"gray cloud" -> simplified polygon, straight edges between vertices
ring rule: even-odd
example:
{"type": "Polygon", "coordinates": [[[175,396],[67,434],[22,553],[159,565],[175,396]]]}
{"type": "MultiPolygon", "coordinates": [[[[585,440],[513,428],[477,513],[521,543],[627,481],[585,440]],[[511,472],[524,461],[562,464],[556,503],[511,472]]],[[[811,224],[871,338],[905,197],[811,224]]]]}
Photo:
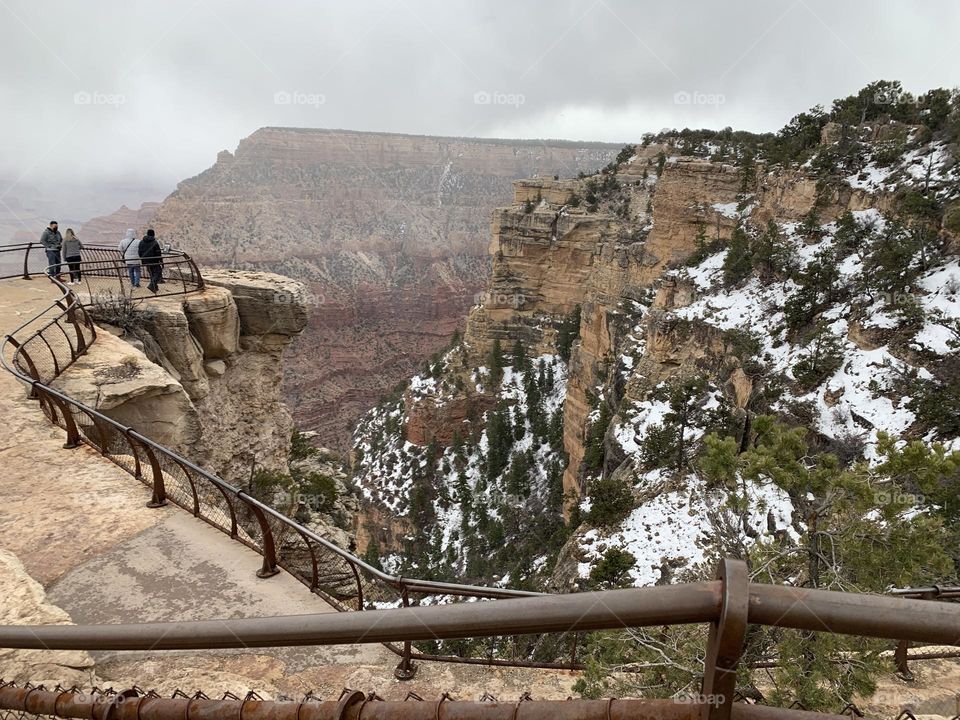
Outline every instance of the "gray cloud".
{"type": "Polygon", "coordinates": [[[5,145],[0,161],[0,201],[40,194],[46,207],[62,207],[76,217],[164,196],[180,180],[211,165],[219,149],[233,149],[241,138],[266,124],[434,134],[633,141],[646,131],[685,126],[775,130],[798,111],[852,92],[875,78],[899,79],[912,91],[957,84],[960,70],[957,34],[960,8],[955,2],[877,3],[789,0],[666,3],[617,0],[480,2],[465,0],[379,0],[345,3],[214,0],[103,2],[0,0],[0,93],[5,111],[0,117],[5,145]]]}

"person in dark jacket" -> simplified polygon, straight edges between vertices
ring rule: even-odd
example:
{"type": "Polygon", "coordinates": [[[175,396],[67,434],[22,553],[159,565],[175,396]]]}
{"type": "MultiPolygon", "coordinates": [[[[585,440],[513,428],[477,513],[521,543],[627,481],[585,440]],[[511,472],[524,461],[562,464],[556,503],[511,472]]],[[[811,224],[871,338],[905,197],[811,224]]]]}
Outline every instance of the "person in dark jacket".
{"type": "Polygon", "coordinates": [[[155,294],[158,290],[158,284],[161,279],[162,266],[161,263],[162,251],[153,229],[148,229],[147,233],[141,240],[139,246],[139,255],[143,266],[150,273],[150,281],[148,285],[148,289],[155,294]]]}
{"type": "Polygon", "coordinates": [[[58,229],[58,221],[52,220],[42,234],[40,240],[45,252],[47,263],[46,273],[50,276],[55,276],[60,280],[62,237],[58,229]]]}

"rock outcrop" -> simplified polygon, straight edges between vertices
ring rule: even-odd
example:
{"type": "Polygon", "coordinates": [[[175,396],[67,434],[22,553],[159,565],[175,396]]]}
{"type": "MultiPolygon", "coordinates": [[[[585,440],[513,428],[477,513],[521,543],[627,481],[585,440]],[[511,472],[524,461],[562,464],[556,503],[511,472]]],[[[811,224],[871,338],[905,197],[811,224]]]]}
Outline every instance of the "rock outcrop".
{"type": "MultiPolygon", "coordinates": [[[[0,548],[0,574],[3,578],[4,592],[0,594],[0,625],[51,625],[72,624],[68,614],[48,601],[43,587],[29,575],[21,562],[15,555],[0,548]]],[[[82,686],[95,665],[89,653],[82,651],[36,651],[0,649],[0,666],[4,680],[8,682],[32,682],[35,686],[48,681],[52,685],[72,682],[82,686]]]]}
{"type": "Polygon", "coordinates": [[[136,304],[125,328],[113,330],[128,341],[102,331],[88,354],[80,358],[54,383],[59,389],[161,443],[179,450],[189,457],[203,458],[203,466],[232,482],[246,482],[252,466],[285,471],[293,423],[281,393],[283,353],[308,322],[304,286],[283,276],[262,272],[205,271],[207,286],[203,292],[149,299],[136,304]]]}
{"type": "MultiPolygon", "coordinates": [[[[744,190],[742,169],[725,163],[686,157],[669,157],[658,176],[654,169],[654,157],[671,149],[655,144],[639,150],[633,161],[620,167],[614,176],[619,192],[590,214],[569,201],[588,192],[583,181],[524,180],[515,183],[514,205],[494,211],[490,252],[493,259],[492,280],[481,305],[471,310],[464,339],[475,365],[481,365],[496,339],[506,348],[519,338],[532,354],[555,351],[556,325],[580,307],[579,342],[573,347],[564,410],[564,448],[570,460],[563,479],[566,492],[581,492],[579,472],[590,413],[594,410],[597,390],[609,378],[615,349],[633,328],[625,323],[624,303],[651,305],[656,312],[691,303],[694,290],[662,275],[666,269],[677,266],[696,250],[698,236],[707,241],[729,238],[741,214],[752,211],[753,222],[776,218],[782,222],[799,221],[813,208],[816,197],[816,181],[795,170],[764,177],[744,190]],[[750,207],[738,207],[738,200],[747,190],[752,199],[750,207]],[[630,215],[610,212],[624,200],[630,215]],[[531,210],[530,200],[540,203],[531,210]]],[[[645,363],[652,365],[633,375],[645,378],[645,387],[633,389],[638,395],[710,352],[723,353],[715,337],[674,336],[670,327],[657,324],[654,311],[647,334],[645,363]]],[[[820,207],[820,221],[828,222],[848,210],[886,206],[891,199],[848,188],[835,191],[820,207]]],[[[748,380],[738,377],[734,381],[738,402],[748,401],[748,380]]],[[[616,400],[631,392],[628,384],[616,400]]]]}

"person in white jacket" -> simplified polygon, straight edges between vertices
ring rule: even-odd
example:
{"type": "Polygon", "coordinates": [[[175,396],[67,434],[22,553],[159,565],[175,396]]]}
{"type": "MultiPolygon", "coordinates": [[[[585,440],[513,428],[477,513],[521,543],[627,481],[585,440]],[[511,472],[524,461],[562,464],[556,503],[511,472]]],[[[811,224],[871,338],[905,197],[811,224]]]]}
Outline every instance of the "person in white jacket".
{"type": "Polygon", "coordinates": [[[140,241],[136,237],[134,229],[128,228],[124,238],[119,241],[118,248],[122,254],[127,266],[128,272],[132,287],[139,288],[141,280],[141,261],[139,255],[139,247],[140,241]]]}

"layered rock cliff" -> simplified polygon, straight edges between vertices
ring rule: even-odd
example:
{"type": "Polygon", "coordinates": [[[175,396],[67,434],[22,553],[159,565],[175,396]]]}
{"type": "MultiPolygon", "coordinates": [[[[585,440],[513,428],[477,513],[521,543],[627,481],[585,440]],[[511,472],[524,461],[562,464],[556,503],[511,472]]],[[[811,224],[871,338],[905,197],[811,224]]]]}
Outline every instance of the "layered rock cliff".
{"type": "Polygon", "coordinates": [[[301,426],[318,432],[320,442],[345,448],[352,423],[399,381],[412,374],[462,326],[466,311],[486,285],[489,209],[510,200],[510,181],[536,174],[568,176],[598,168],[610,160],[618,148],[609,144],[471,139],[265,127],[242,141],[234,153],[223,151],[210,169],[184,182],[158,207],[118,213],[116,217],[92,221],[83,227],[84,241],[115,243],[125,228],[151,223],[162,239],[188,251],[205,264],[285,273],[307,285],[311,320],[286,365],[287,397],[301,426]]]}
{"type": "Polygon", "coordinates": [[[574,180],[536,179],[516,182],[514,204],[493,212],[490,286],[470,313],[463,341],[436,357],[398,398],[363,418],[356,433],[356,465],[367,503],[379,519],[385,507],[415,527],[407,536],[381,531],[377,548],[389,563],[411,563],[441,574],[523,583],[567,588],[610,570],[606,562],[625,562],[616,582],[650,584],[703,573],[717,554],[769,541],[792,542],[804,531],[808,500],[773,483],[743,485],[742,495],[704,482],[697,460],[707,434],[728,435],[745,450],[755,440],[751,423],[762,414],[807,431],[813,453],[828,452],[845,467],[861,459],[876,463],[883,434],[958,444],[959,426],[936,406],[958,407],[958,374],[950,353],[960,338],[960,277],[957,265],[960,183],[954,135],[881,117],[874,124],[841,129],[818,119],[813,143],[784,163],[766,141],[733,142],[727,134],[668,133],[625,151],[598,175],[574,180]],[[722,528],[731,502],[740,514],[733,530],[722,528]],[[565,495],[569,539],[558,526],[565,495]]]}

